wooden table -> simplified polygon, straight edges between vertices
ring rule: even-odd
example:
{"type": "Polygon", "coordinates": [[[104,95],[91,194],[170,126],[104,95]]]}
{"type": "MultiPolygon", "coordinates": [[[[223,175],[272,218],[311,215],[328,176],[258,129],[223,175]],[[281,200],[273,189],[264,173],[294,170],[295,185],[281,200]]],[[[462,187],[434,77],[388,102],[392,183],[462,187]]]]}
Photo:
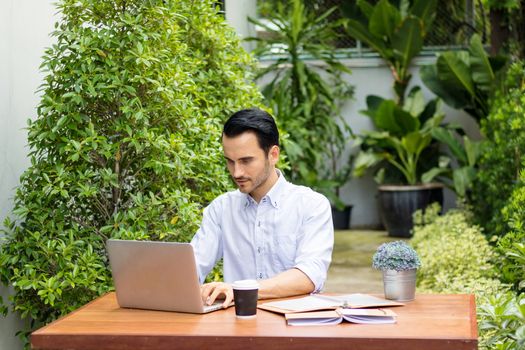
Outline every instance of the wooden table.
{"type": "Polygon", "coordinates": [[[233,308],[202,315],[118,308],[114,292],[97,299],[74,312],[34,332],[31,339],[33,349],[233,349],[262,349],[266,350],[297,349],[409,350],[413,349],[436,350],[456,350],[477,349],[477,330],[474,295],[417,295],[416,300],[394,310],[398,315],[397,324],[365,325],[345,323],[334,326],[313,326],[297,327],[287,326],[283,316],[258,309],[257,318],[249,320],[237,320],[233,308]]]}

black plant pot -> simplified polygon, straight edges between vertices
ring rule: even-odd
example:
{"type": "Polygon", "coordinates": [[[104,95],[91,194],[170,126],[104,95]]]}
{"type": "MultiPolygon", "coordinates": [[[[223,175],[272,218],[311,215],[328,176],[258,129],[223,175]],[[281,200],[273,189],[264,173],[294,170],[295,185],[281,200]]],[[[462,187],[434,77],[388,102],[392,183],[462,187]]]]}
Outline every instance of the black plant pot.
{"type": "Polygon", "coordinates": [[[437,202],[442,206],[443,204],[443,184],[432,183],[430,184],[411,186],[380,186],[379,189],[378,199],[381,219],[389,235],[395,237],[411,237],[411,232],[413,225],[412,216],[415,211],[420,209],[424,209],[432,203],[437,202]]]}
{"type": "Polygon", "coordinates": [[[339,230],[346,230],[350,228],[351,217],[352,205],[348,205],[350,206],[346,206],[341,210],[339,210],[334,207],[332,207],[332,218],[334,226],[334,229],[339,230]]]}

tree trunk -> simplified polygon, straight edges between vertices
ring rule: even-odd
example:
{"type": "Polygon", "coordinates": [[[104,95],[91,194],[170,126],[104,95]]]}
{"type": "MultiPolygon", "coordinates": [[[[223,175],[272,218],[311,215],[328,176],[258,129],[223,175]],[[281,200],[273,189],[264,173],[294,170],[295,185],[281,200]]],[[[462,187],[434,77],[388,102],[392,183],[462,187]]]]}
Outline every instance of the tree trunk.
{"type": "Polygon", "coordinates": [[[516,29],[517,41],[519,44],[519,50],[518,54],[520,59],[525,59],[525,0],[521,0],[520,5],[519,13],[517,17],[518,17],[516,21],[516,29]]]}
{"type": "Polygon", "coordinates": [[[492,8],[490,11],[491,37],[491,54],[495,55],[501,52],[501,51],[509,41],[510,33],[508,26],[506,22],[506,13],[504,9],[500,9],[492,8]]]}

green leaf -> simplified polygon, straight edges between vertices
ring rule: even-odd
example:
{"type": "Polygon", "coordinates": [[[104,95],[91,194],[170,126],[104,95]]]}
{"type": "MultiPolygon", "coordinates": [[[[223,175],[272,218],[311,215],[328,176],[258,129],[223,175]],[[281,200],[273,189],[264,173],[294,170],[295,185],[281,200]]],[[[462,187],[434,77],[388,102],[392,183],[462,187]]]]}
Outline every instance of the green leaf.
{"type": "Polygon", "coordinates": [[[411,8],[410,9],[410,13],[415,16],[419,18],[423,23],[423,32],[426,33],[431,27],[436,14],[436,9],[438,0],[415,0],[411,8]]]}
{"type": "Polygon", "coordinates": [[[360,177],[364,175],[366,170],[376,165],[384,159],[380,154],[372,152],[359,152],[354,161],[354,165],[353,176],[360,177]]]}
{"type": "Polygon", "coordinates": [[[417,131],[410,133],[403,137],[401,141],[403,145],[407,152],[407,153],[417,155],[421,153],[431,142],[431,135],[424,135],[417,131]]]}
{"type": "Polygon", "coordinates": [[[463,146],[460,142],[454,135],[452,131],[442,127],[434,128],[431,132],[433,137],[437,140],[447,145],[452,153],[461,164],[467,164],[468,160],[467,159],[467,155],[463,146]]]}
{"type": "Polygon", "coordinates": [[[414,87],[409,93],[407,97],[404,102],[403,109],[412,115],[413,117],[418,118],[425,109],[426,104],[425,103],[425,99],[423,93],[419,87],[414,87]]]}
{"type": "Polygon", "coordinates": [[[469,137],[465,136],[464,135],[463,140],[463,141],[467,158],[467,165],[473,167],[475,166],[479,157],[481,153],[481,147],[482,143],[480,142],[472,141],[469,137]]]}
{"type": "Polygon", "coordinates": [[[389,51],[383,42],[378,38],[373,35],[364,25],[357,21],[349,19],[346,26],[347,31],[350,36],[357,40],[361,41],[379,53],[382,57],[386,57],[390,56],[389,51]]]}
{"type": "Polygon", "coordinates": [[[463,197],[466,195],[466,191],[470,188],[476,176],[476,170],[472,167],[468,166],[464,166],[453,171],[453,179],[454,187],[455,191],[458,196],[463,197]]]}
{"type": "Polygon", "coordinates": [[[476,34],[471,37],[469,49],[471,67],[472,73],[472,79],[475,83],[478,88],[483,91],[488,92],[493,88],[493,84],[495,77],[495,75],[490,64],[488,56],[485,51],[479,35],[476,34]]]}
{"type": "Polygon", "coordinates": [[[469,68],[461,54],[454,52],[445,52],[438,57],[437,62],[437,67],[439,78],[449,89],[453,93],[462,93],[467,92],[469,96],[474,96],[476,92],[474,87],[469,68]]]}
{"type": "Polygon", "coordinates": [[[448,168],[434,167],[421,175],[421,181],[424,183],[430,183],[435,180],[434,179],[443,174],[445,174],[450,171],[449,170],[448,168]]]}
{"type": "Polygon", "coordinates": [[[454,108],[459,109],[465,106],[469,103],[469,99],[465,97],[465,94],[456,94],[445,84],[440,80],[438,73],[437,66],[435,65],[428,65],[426,66],[422,66],[420,70],[420,76],[422,80],[426,87],[430,89],[436,95],[443,99],[446,104],[454,108]]]}
{"type": "Polygon", "coordinates": [[[406,70],[413,58],[420,52],[423,45],[423,34],[421,28],[421,21],[415,18],[407,18],[402,21],[401,27],[395,32],[392,38],[392,47],[396,53],[397,59],[406,70]]]}
{"type": "Polygon", "coordinates": [[[391,38],[393,34],[395,29],[401,21],[401,16],[399,12],[395,7],[390,4],[388,0],[380,0],[375,6],[371,15],[369,22],[369,30],[374,36],[391,38]]]}

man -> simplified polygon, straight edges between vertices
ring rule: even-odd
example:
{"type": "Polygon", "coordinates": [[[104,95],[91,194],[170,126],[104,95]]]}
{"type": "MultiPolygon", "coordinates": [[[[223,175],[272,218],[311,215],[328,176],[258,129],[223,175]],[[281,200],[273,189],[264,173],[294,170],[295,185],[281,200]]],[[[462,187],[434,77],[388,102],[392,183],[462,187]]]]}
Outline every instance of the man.
{"type": "Polygon", "coordinates": [[[333,244],[333,227],[329,201],[322,195],[306,187],[290,184],[276,167],[279,157],[279,136],[275,122],[269,114],[259,109],[246,109],[233,114],[224,126],[222,141],[227,167],[239,190],[226,193],[218,197],[205,209],[202,224],[192,241],[201,283],[217,261],[223,258],[224,282],[214,282],[202,285],[202,300],[211,305],[219,295],[224,297],[223,307],[227,307],[233,299],[232,281],[246,279],[257,279],[260,285],[259,298],[273,298],[317,292],[322,288],[331,259],[333,244]]]}

